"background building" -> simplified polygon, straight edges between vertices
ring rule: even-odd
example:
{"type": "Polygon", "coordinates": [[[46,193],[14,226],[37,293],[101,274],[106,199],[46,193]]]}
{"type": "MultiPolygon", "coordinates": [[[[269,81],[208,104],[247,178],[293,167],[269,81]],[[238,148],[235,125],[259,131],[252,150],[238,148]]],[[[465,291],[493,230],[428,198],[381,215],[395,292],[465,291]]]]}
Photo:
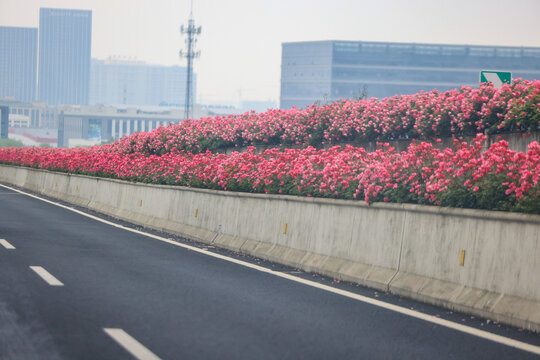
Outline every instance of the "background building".
{"type": "Polygon", "coordinates": [[[150,131],[159,127],[183,121],[183,109],[163,107],[150,107],[146,108],[103,106],[85,106],[73,107],[66,106],[58,109],[58,147],[65,147],[83,146],[99,144],[103,141],[108,141],[138,132],[150,131]]]}
{"type": "Polygon", "coordinates": [[[58,127],[57,115],[57,111],[55,107],[48,107],[45,103],[29,102],[18,101],[13,99],[0,99],[0,106],[6,106],[9,110],[10,118],[13,116],[24,117],[28,119],[28,127],[54,129],[58,127]]]}
{"type": "Polygon", "coordinates": [[[331,101],[346,98],[359,97],[367,93],[369,97],[385,98],[398,94],[409,94],[436,89],[443,91],[461,87],[463,85],[478,86],[480,70],[500,70],[511,71],[514,78],[540,79],[540,48],[519,47],[483,46],[428,44],[394,43],[347,41],[318,41],[308,42],[282,43],[281,91],[280,108],[303,107],[318,101],[331,101]]]}
{"type": "MultiPolygon", "coordinates": [[[[92,59],[91,68],[90,93],[90,104],[119,105],[154,106],[176,106],[183,107],[185,100],[186,68],[178,66],[165,66],[148,64],[139,61],[109,58],[108,60],[100,60],[92,59]]],[[[195,94],[196,82],[196,74],[192,83],[192,93],[195,94]]]]}
{"type": "Polygon", "coordinates": [[[22,101],[31,101],[35,100],[37,65],[37,29],[33,28],[7,27],[0,26],[0,98],[10,97],[22,101]]]}
{"type": "Polygon", "coordinates": [[[84,105],[88,103],[90,69],[92,14],[90,10],[77,10],[40,8],[39,40],[38,100],[45,102],[49,105],[70,104],[84,105]]]}
{"type": "Polygon", "coordinates": [[[0,108],[6,109],[8,116],[9,134],[9,138],[22,141],[25,146],[37,146],[42,144],[46,144],[50,146],[57,146],[57,129],[58,119],[56,107],[49,107],[44,103],[28,102],[24,102],[11,99],[0,99],[0,108]]]}

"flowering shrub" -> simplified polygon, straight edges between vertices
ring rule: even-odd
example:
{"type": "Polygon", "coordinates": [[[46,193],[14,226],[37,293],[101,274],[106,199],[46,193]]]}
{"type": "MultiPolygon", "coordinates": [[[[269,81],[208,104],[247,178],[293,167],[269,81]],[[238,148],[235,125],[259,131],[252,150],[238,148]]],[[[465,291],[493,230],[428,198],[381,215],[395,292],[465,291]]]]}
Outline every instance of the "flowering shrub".
{"type": "Polygon", "coordinates": [[[246,152],[234,152],[230,155],[212,153],[208,151],[194,154],[174,147],[162,155],[148,155],[144,148],[125,154],[117,151],[118,143],[83,149],[19,148],[5,148],[0,150],[0,162],[64,172],[114,178],[133,181],[235,191],[365,200],[368,204],[377,201],[400,202],[535,213],[540,213],[540,145],[536,142],[530,143],[527,154],[510,150],[506,141],[499,141],[485,151],[480,151],[487,136],[479,134],[472,144],[456,141],[453,148],[438,149],[429,142],[413,142],[406,151],[399,153],[387,144],[382,144],[377,151],[368,154],[363,148],[334,146],[326,150],[318,150],[311,146],[300,149],[270,149],[257,154],[251,146],[246,152]]]}
{"type": "Polygon", "coordinates": [[[510,150],[506,141],[499,141],[483,152],[484,133],[537,130],[540,123],[540,81],[517,81],[498,90],[488,84],[476,89],[468,87],[441,93],[434,91],[377,100],[342,100],[332,104],[291,110],[270,110],[263,114],[248,113],[240,115],[192,120],[146,133],[136,133],[111,144],[84,149],[20,148],[0,148],[0,162],[64,172],[143,182],[235,191],[365,200],[368,204],[377,201],[425,204],[534,213],[540,214],[540,146],[536,141],[530,144],[526,154],[510,150]],[[430,142],[413,141],[406,151],[398,152],[386,143],[380,145],[378,151],[367,153],[364,148],[335,146],[318,151],[314,146],[349,141],[377,140],[382,141],[402,138],[431,140],[444,136],[477,135],[472,144],[454,140],[453,148],[439,149],[430,142]],[[214,154],[208,150],[234,146],[250,146],[246,152],[234,152],[230,155],[214,154]],[[251,145],[263,144],[300,147],[295,149],[272,148],[258,154],[251,145]]]}
{"type": "Polygon", "coordinates": [[[433,140],[437,138],[485,133],[489,134],[512,131],[524,132],[538,130],[540,122],[540,81],[527,81],[518,79],[509,85],[505,84],[500,91],[486,83],[479,88],[464,87],[446,92],[431,91],[382,99],[354,100],[343,100],[327,105],[312,105],[305,109],[273,110],[258,114],[253,112],[237,115],[210,117],[187,121],[167,127],[162,127],[150,132],[137,133],[123,138],[116,142],[111,150],[123,153],[164,154],[175,149],[196,153],[226,147],[242,147],[262,144],[305,147],[311,145],[316,147],[347,141],[385,141],[397,139],[418,139],[433,140]]]}

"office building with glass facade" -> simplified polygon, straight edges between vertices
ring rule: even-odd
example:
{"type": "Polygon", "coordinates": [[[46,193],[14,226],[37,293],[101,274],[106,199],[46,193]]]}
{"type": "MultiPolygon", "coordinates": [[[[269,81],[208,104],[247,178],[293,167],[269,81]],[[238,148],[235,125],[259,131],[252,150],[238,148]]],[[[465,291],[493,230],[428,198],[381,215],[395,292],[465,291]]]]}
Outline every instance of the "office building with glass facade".
{"type": "Polygon", "coordinates": [[[45,102],[49,105],[69,104],[84,105],[88,103],[89,91],[91,48],[92,12],[88,10],[80,10],[40,8],[39,37],[38,99],[45,102]]]}
{"type": "Polygon", "coordinates": [[[8,97],[21,101],[35,101],[37,64],[37,28],[8,27],[0,26],[0,99],[8,97]]]}
{"type": "MultiPolygon", "coordinates": [[[[152,106],[172,106],[183,107],[185,102],[186,78],[186,67],[154,65],[132,60],[110,58],[106,60],[92,59],[91,68],[90,91],[90,104],[152,106]]],[[[196,94],[196,75],[194,74],[192,85],[192,93],[196,94]]]]}
{"type": "Polygon", "coordinates": [[[363,96],[383,98],[401,94],[413,94],[422,90],[429,91],[436,89],[444,91],[460,87],[464,85],[478,86],[480,70],[496,70],[511,71],[513,78],[540,79],[540,48],[489,46],[426,44],[345,41],[288,42],[282,44],[281,86],[280,107],[286,109],[293,106],[302,107],[318,102],[324,102],[363,96]]]}

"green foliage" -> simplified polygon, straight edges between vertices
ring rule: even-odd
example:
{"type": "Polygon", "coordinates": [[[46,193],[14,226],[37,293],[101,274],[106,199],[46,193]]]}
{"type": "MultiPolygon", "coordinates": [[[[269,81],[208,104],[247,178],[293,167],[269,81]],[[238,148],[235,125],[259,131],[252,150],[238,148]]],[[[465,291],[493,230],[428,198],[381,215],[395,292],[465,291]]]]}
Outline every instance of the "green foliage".
{"type": "Polygon", "coordinates": [[[9,139],[0,139],[0,147],[22,147],[25,145],[21,142],[23,141],[11,139],[7,138],[9,139]]]}
{"type": "Polygon", "coordinates": [[[513,207],[512,211],[527,213],[536,214],[540,214],[540,200],[538,197],[534,197],[530,196],[532,197],[526,197],[517,201],[516,205],[513,207]]]}
{"type": "Polygon", "coordinates": [[[441,206],[463,208],[477,208],[477,199],[473,191],[469,188],[465,186],[460,186],[456,184],[452,184],[446,191],[439,195],[440,203],[441,206]]]}
{"type": "Polygon", "coordinates": [[[487,210],[520,212],[527,213],[540,214],[540,201],[537,197],[527,196],[518,200],[514,194],[506,195],[507,186],[502,185],[505,177],[501,174],[493,174],[485,178],[476,191],[468,186],[466,186],[459,182],[455,182],[445,191],[438,195],[441,206],[460,208],[483,209],[487,210]]]}
{"type": "Polygon", "coordinates": [[[505,194],[507,188],[502,185],[505,180],[505,178],[500,174],[486,176],[484,183],[480,186],[478,191],[474,192],[476,199],[478,208],[483,209],[507,211],[515,207],[515,196],[511,197],[505,194]]]}
{"type": "Polygon", "coordinates": [[[400,203],[423,204],[428,202],[422,197],[420,197],[401,184],[395,189],[385,189],[380,192],[374,201],[380,201],[378,202],[384,201],[385,197],[389,202],[400,203]]]}

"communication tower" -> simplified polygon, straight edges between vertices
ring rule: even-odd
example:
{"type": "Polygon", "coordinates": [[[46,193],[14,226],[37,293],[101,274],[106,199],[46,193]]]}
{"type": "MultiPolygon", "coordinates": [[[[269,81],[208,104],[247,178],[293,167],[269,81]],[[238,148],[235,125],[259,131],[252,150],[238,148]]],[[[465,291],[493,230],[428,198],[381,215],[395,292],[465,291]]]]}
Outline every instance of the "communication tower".
{"type": "Polygon", "coordinates": [[[180,28],[181,35],[186,35],[185,42],[187,49],[180,50],[179,54],[181,58],[187,58],[187,77],[186,86],[185,109],[185,118],[187,119],[193,116],[192,110],[193,110],[192,78],[193,72],[193,61],[200,56],[200,51],[195,50],[195,46],[197,41],[197,37],[201,32],[201,26],[196,26],[193,18],[193,14],[191,9],[187,27],[183,25],[180,28]]]}

